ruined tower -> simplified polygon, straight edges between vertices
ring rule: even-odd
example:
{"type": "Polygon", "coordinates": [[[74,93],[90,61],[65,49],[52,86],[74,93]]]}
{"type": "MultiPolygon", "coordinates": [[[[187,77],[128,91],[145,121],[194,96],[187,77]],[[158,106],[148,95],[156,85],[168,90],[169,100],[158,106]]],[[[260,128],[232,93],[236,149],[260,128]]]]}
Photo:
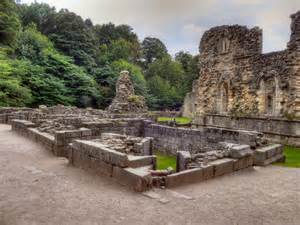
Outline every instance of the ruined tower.
{"type": "Polygon", "coordinates": [[[266,53],[262,53],[262,29],[255,27],[250,29],[245,26],[235,25],[229,25],[215,27],[205,32],[200,42],[199,51],[199,78],[193,84],[192,92],[186,96],[183,108],[183,112],[185,116],[210,115],[217,114],[233,116],[254,116],[277,117],[284,117],[291,118],[300,117],[300,11],[291,16],[292,21],[291,26],[291,33],[290,40],[285,50],[276,52],[266,53]]]}

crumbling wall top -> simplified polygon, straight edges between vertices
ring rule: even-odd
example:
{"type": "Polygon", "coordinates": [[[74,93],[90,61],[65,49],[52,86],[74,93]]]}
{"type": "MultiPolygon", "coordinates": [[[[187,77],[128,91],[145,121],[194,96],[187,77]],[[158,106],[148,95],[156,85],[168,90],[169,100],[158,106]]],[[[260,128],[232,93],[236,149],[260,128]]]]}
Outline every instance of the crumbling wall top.
{"type": "Polygon", "coordinates": [[[214,27],[205,32],[201,40],[199,50],[202,55],[219,56],[226,55],[230,54],[236,56],[245,56],[257,54],[262,54],[262,30],[257,27],[250,29],[245,26],[235,25],[228,26],[228,25],[214,27]]]}

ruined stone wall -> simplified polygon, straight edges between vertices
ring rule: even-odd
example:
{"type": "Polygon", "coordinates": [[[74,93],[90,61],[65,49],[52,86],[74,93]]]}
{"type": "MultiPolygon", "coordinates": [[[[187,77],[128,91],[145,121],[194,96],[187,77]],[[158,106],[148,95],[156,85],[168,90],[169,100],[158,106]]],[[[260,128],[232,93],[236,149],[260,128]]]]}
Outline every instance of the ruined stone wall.
{"type": "Polygon", "coordinates": [[[262,54],[262,31],[258,28],[249,29],[243,26],[222,26],[213,28],[205,32],[200,43],[199,69],[200,67],[199,79],[194,82],[193,88],[192,92],[187,95],[187,99],[183,108],[195,110],[193,112],[190,110],[183,111],[185,116],[192,115],[217,114],[233,115],[235,116],[264,115],[268,117],[285,117],[292,118],[300,116],[300,11],[292,16],[292,32],[291,39],[286,50],[267,54],[262,54]]]}
{"type": "Polygon", "coordinates": [[[169,154],[175,155],[179,151],[187,151],[193,153],[205,152],[215,150],[219,150],[224,147],[218,143],[220,142],[227,141],[233,143],[248,144],[254,148],[260,143],[262,134],[255,132],[251,132],[235,130],[224,129],[214,128],[202,128],[198,129],[182,128],[177,128],[166,126],[156,124],[146,123],[145,128],[145,137],[154,137],[153,145],[154,149],[169,154]]]}
{"type": "Polygon", "coordinates": [[[229,129],[241,129],[245,130],[262,132],[264,134],[264,138],[273,143],[280,143],[285,145],[300,146],[300,120],[290,120],[278,118],[268,119],[257,117],[242,117],[234,118],[229,116],[223,115],[206,115],[202,117],[197,117],[193,122],[194,125],[201,126],[215,127],[229,129]]]}

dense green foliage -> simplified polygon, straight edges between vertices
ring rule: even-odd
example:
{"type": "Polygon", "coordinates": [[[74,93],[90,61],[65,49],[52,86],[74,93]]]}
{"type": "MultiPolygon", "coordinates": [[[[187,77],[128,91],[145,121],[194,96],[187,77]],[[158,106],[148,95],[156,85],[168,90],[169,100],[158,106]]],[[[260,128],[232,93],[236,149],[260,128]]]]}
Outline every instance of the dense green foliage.
{"type": "Polygon", "coordinates": [[[196,57],[180,51],[173,61],[164,44],[159,39],[152,37],[146,37],[141,43],[129,25],[115,25],[111,23],[99,25],[94,25],[90,19],[83,20],[80,16],[65,9],[59,11],[45,3],[37,3],[16,5],[13,0],[2,0],[0,6],[0,106],[37,106],[41,104],[48,105],[62,104],[67,105],[75,105],[79,107],[95,107],[104,108],[108,106],[115,94],[115,85],[120,71],[125,70],[129,71],[135,87],[136,93],[145,97],[151,109],[178,109],[181,105],[186,92],[190,91],[192,82],[196,77],[197,73],[196,57]]]}
{"type": "Polygon", "coordinates": [[[0,5],[0,44],[8,45],[12,46],[14,44],[18,31],[20,27],[20,23],[18,17],[15,4],[10,0],[1,0],[0,5]]]}

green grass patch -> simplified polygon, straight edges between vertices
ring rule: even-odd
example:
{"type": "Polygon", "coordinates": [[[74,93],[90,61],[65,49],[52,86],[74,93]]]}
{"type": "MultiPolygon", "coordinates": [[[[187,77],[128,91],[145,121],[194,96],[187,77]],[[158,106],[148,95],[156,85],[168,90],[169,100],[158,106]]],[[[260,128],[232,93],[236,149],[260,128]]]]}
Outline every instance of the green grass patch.
{"type": "Polygon", "coordinates": [[[168,167],[172,167],[175,171],[176,169],[176,157],[174,156],[167,155],[160,153],[156,152],[155,154],[157,157],[157,169],[160,170],[167,169],[168,167]]]}
{"type": "Polygon", "coordinates": [[[286,162],[284,163],[275,163],[275,165],[281,165],[279,166],[289,167],[300,168],[300,148],[289,146],[285,146],[284,150],[284,154],[286,157],[286,162]]]}
{"type": "MultiPolygon", "coordinates": [[[[183,117],[176,117],[175,120],[177,123],[183,125],[191,123],[192,119],[191,118],[183,117]]],[[[164,122],[171,121],[175,118],[167,117],[158,117],[157,121],[160,122],[164,122]]]]}

